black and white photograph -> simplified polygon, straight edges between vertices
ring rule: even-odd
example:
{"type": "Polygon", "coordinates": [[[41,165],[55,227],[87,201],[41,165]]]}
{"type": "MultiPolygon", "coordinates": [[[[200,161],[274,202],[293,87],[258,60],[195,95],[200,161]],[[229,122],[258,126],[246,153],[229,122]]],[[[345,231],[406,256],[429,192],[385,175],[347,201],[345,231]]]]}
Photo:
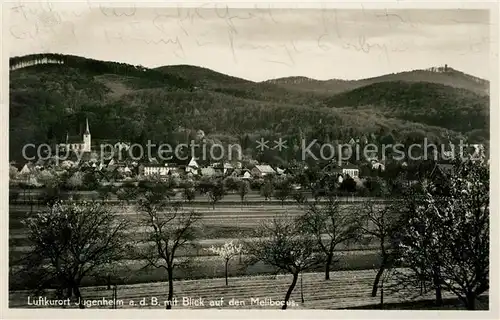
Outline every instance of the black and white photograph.
{"type": "Polygon", "coordinates": [[[332,2],[313,5],[266,3],[171,3],[29,2],[17,1],[3,5],[4,62],[5,88],[8,176],[8,210],[4,233],[8,235],[8,295],[8,311],[23,310],[36,317],[37,308],[73,312],[135,310],[164,310],[163,318],[179,310],[288,310],[289,314],[302,310],[355,311],[365,310],[473,311],[498,312],[495,269],[489,266],[498,251],[498,236],[490,219],[490,166],[494,168],[490,114],[498,100],[498,4],[467,6],[458,2],[439,7],[381,3],[342,5],[332,2]]]}

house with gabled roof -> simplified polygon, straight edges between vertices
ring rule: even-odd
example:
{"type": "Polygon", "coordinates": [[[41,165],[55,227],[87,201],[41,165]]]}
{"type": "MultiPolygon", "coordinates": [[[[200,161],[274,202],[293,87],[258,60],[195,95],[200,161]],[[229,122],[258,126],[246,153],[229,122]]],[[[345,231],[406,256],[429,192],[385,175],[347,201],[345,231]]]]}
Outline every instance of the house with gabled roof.
{"type": "Polygon", "coordinates": [[[234,169],[233,165],[232,164],[228,162],[223,162],[225,163],[215,163],[211,164],[211,167],[220,175],[228,175],[232,173],[234,169]]]}
{"type": "Polygon", "coordinates": [[[34,164],[30,161],[24,164],[19,172],[20,175],[28,175],[33,174],[37,172],[37,170],[34,164]]]}
{"type": "Polygon", "coordinates": [[[276,171],[269,165],[255,165],[255,166],[251,171],[252,175],[258,177],[262,177],[276,174],[276,171]]]}
{"type": "Polygon", "coordinates": [[[195,158],[196,157],[191,157],[185,168],[185,172],[188,174],[194,175],[198,175],[200,166],[199,165],[195,158]]]}
{"type": "Polygon", "coordinates": [[[287,170],[283,169],[282,169],[278,167],[276,167],[276,174],[281,175],[285,175],[285,171],[287,170]]]}
{"type": "Polygon", "coordinates": [[[243,175],[240,177],[243,179],[248,179],[246,180],[252,179],[252,175],[249,170],[243,170],[243,175]]]}
{"type": "Polygon", "coordinates": [[[431,172],[431,176],[439,175],[443,177],[447,177],[451,176],[454,172],[454,166],[451,164],[447,164],[440,163],[436,164],[431,172]]]}

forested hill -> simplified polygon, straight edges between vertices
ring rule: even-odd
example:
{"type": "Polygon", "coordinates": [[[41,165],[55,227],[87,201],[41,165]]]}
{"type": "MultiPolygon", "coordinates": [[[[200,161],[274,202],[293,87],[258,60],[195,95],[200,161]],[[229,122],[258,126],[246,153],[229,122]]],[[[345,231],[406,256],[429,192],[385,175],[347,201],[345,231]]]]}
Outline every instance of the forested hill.
{"type": "Polygon", "coordinates": [[[402,143],[425,135],[436,141],[469,136],[476,140],[488,140],[488,99],[469,90],[443,85],[437,87],[424,83],[382,82],[374,86],[357,87],[354,91],[345,90],[341,95],[288,88],[275,83],[262,82],[258,83],[225,75],[205,68],[184,65],[170,66],[153,69],[114,62],[101,61],[68,55],[42,54],[10,58],[10,159],[20,159],[22,146],[27,143],[54,143],[63,141],[68,131],[71,136],[81,134],[87,116],[90,124],[93,141],[105,140],[121,140],[143,143],[148,140],[156,142],[184,142],[195,136],[196,131],[203,130],[209,141],[238,143],[250,148],[245,152],[248,156],[285,161],[294,155],[296,148],[290,148],[279,154],[257,154],[249,143],[263,137],[283,137],[296,146],[301,137],[326,141],[346,141],[353,137],[373,134],[379,137],[389,134],[402,143]],[[470,116],[477,111],[478,116],[470,116]]]}
{"type": "Polygon", "coordinates": [[[446,66],[447,67],[434,67],[423,70],[413,70],[404,72],[388,74],[375,77],[357,80],[343,80],[339,79],[323,80],[317,80],[305,77],[289,77],[273,79],[265,82],[278,85],[288,89],[299,90],[307,92],[312,91],[320,93],[324,93],[335,94],[378,83],[402,81],[416,83],[421,82],[425,82],[444,85],[456,88],[465,89],[469,90],[481,95],[489,95],[489,81],[476,77],[446,66]]]}

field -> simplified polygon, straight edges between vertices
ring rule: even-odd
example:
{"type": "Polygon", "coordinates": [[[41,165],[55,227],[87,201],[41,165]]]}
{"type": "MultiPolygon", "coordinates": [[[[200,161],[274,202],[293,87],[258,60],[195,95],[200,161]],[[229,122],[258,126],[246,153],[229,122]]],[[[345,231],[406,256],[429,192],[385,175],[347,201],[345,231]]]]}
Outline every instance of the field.
{"type": "MultiPolygon", "coordinates": [[[[206,249],[213,245],[221,245],[232,239],[239,239],[250,240],[253,232],[260,224],[273,218],[285,214],[295,217],[303,212],[296,204],[281,205],[276,203],[256,204],[249,202],[245,205],[229,203],[224,199],[221,203],[216,205],[215,210],[210,204],[196,203],[186,204],[183,210],[194,210],[201,213],[202,217],[199,225],[200,236],[196,246],[180,250],[178,255],[181,260],[190,259],[189,264],[184,268],[178,268],[174,273],[174,278],[181,279],[214,278],[223,276],[224,270],[220,259],[206,249]]],[[[15,272],[17,261],[23,257],[30,249],[26,233],[21,221],[30,211],[30,205],[11,205],[9,215],[9,225],[10,229],[9,240],[11,273],[10,282],[12,289],[21,289],[20,280],[15,272]]],[[[377,243],[364,242],[353,245],[338,247],[337,254],[339,261],[333,268],[337,270],[351,270],[370,269],[378,266],[377,243]]],[[[164,269],[144,268],[145,262],[131,257],[121,262],[121,267],[115,272],[113,281],[126,284],[160,281],[166,281],[164,269]]],[[[275,271],[268,266],[261,264],[250,266],[245,265],[245,255],[236,258],[230,263],[229,276],[269,274],[275,271]]],[[[140,224],[140,214],[136,210],[136,206],[123,204],[111,206],[116,212],[127,217],[134,226],[133,230],[129,230],[130,241],[136,240],[141,234],[143,228],[140,224]]],[[[95,278],[85,278],[84,285],[95,285],[102,284],[103,279],[95,278]]],[[[345,208],[348,213],[353,204],[345,204],[345,208]]]]}
{"type": "MultiPolygon", "coordinates": [[[[263,203],[256,200],[243,205],[224,200],[213,208],[209,203],[195,202],[185,205],[184,210],[194,210],[202,214],[202,218],[199,226],[200,236],[196,246],[179,251],[179,260],[190,262],[184,266],[177,268],[174,273],[176,297],[182,301],[182,297],[205,298],[205,305],[210,300],[224,300],[223,308],[234,307],[228,304],[231,299],[245,301],[245,308],[277,308],[275,306],[251,304],[252,298],[282,300],[291,279],[288,275],[274,275],[275,269],[260,263],[248,266],[243,255],[232,259],[229,265],[229,287],[224,286],[224,265],[220,258],[205,250],[212,245],[220,245],[231,239],[251,240],[252,233],[258,225],[275,217],[286,214],[295,217],[304,211],[295,204],[263,203]]],[[[332,266],[331,280],[325,282],[323,270],[319,268],[312,273],[304,273],[302,291],[305,302],[301,302],[299,281],[290,299],[300,303],[290,308],[306,308],[327,309],[360,307],[379,303],[379,297],[374,298],[370,296],[371,287],[379,262],[377,243],[367,239],[357,244],[338,246],[336,254],[339,262],[332,266]]],[[[161,302],[166,300],[167,276],[164,269],[144,268],[145,262],[131,256],[129,260],[122,260],[118,268],[113,272],[111,282],[118,285],[117,299],[127,302],[131,299],[138,301],[145,297],[150,303],[153,296],[161,302]]],[[[29,293],[16,272],[18,259],[22,258],[31,248],[21,221],[32,208],[28,205],[11,205],[9,215],[10,271],[10,307],[25,307],[29,293]]],[[[107,274],[84,279],[82,293],[86,299],[112,299],[113,291],[101,286],[106,283],[107,274]]],[[[134,241],[143,231],[139,223],[141,213],[137,212],[135,205],[122,203],[111,208],[131,221],[135,227],[129,231],[130,241],[134,241]]],[[[385,303],[400,303],[408,300],[403,291],[397,295],[386,293],[385,303]]],[[[342,205],[346,214],[359,214],[356,201],[342,205]]],[[[139,307],[152,308],[165,307],[149,305],[139,307]]],[[[117,306],[119,308],[132,307],[126,304],[117,306]]]]}

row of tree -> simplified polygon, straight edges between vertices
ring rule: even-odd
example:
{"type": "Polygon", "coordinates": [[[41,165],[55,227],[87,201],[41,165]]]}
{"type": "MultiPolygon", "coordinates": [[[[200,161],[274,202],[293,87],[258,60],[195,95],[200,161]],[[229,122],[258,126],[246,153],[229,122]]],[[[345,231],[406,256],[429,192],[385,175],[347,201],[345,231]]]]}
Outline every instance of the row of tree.
{"type": "MultiPolygon", "coordinates": [[[[229,260],[235,255],[245,253],[248,265],[260,261],[292,276],[292,281],[286,293],[283,309],[287,309],[287,303],[301,273],[316,270],[318,266],[324,265],[325,280],[329,280],[331,267],[336,261],[335,253],[340,244],[349,244],[367,239],[378,242],[380,249],[380,268],[374,280],[372,294],[376,295],[380,280],[392,275],[392,290],[425,288],[420,291],[435,290],[437,304],[442,304],[442,291],[452,292],[470,309],[475,309],[477,297],[489,289],[489,169],[485,162],[466,161],[455,165],[455,170],[449,181],[449,189],[437,189],[431,181],[421,181],[420,188],[408,187],[403,191],[403,197],[383,206],[372,201],[367,201],[351,212],[345,210],[334,195],[326,195],[324,201],[302,202],[303,215],[297,216],[280,216],[271,221],[264,222],[255,232],[256,241],[241,239],[239,243],[210,249],[224,258],[227,280],[229,260]]],[[[94,275],[112,273],[122,259],[133,257],[147,262],[147,266],[165,269],[168,280],[168,301],[172,302],[174,297],[173,271],[185,262],[178,254],[180,249],[196,243],[200,214],[182,207],[181,203],[174,201],[164,184],[153,184],[151,188],[143,189],[136,195],[139,218],[136,225],[122,216],[116,215],[102,203],[88,202],[55,201],[48,209],[28,217],[25,221],[34,250],[26,258],[24,271],[41,289],[56,283],[62,298],[76,296],[84,307],[83,298],[79,289],[84,278],[94,275]]],[[[207,192],[218,192],[209,188],[207,192]]]]}

